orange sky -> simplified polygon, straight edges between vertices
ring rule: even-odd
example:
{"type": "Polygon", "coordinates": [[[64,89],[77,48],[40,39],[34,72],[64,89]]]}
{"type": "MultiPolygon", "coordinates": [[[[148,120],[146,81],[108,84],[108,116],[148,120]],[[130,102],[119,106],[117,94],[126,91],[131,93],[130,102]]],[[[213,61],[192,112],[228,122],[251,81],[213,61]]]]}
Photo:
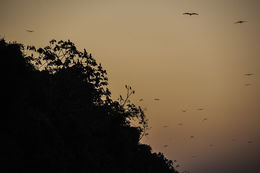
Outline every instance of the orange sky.
{"type": "Polygon", "coordinates": [[[260,172],[260,146],[259,122],[260,118],[260,82],[259,78],[260,70],[260,0],[254,0],[0,0],[0,36],[12,41],[39,46],[45,46],[50,39],[64,40],[69,39],[82,49],[86,48],[108,72],[110,88],[114,99],[125,92],[124,84],[129,84],[136,90],[136,94],[132,97],[132,101],[147,108],[147,115],[149,119],[149,124],[152,128],[148,137],[144,138],[143,142],[150,144],[155,152],[163,151],[169,159],[177,159],[181,166],[179,170],[188,170],[193,173],[221,173],[260,172]],[[186,16],[181,14],[188,11],[200,13],[198,16],[186,16]],[[245,20],[249,22],[241,24],[233,24],[238,20],[245,20]],[[244,73],[254,73],[254,76],[245,76],[244,73]],[[25,32],[26,28],[36,32],[31,33],[25,32]],[[138,102],[139,98],[144,98],[144,102],[138,102]],[[160,101],[154,101],[153,98],[160,98],[160,101]],[[198,112],[197,108],[205,108],[198,112]],[[245,86],[248,82],[252,86],[245,86]],[[248,145],[249,140],[254,142],[248,145]],[[187,112],[181,112],[184,108],[187,112]],[[180,127],[178,123],[184,124],[180,127]],[[162,127],[168,125],[167,129],[162,127]],[[193,140],[189,137],[193,135],[193,140]],[[167,144],[167,148],[162,147],[167,144]]]}

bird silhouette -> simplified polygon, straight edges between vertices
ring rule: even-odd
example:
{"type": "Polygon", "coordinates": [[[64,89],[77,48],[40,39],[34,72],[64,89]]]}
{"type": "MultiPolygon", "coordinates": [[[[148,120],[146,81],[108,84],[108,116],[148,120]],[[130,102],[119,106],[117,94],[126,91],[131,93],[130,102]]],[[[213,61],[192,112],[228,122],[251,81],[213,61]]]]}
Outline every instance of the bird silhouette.
{"type": "Polygon", "coordinates": [[[187,110],[182,110],[182,112],[187,112],[187,110]]]}
{"type": "Polygon", "coordinates": [[[195,137],[194,136],[190,136],[191,139],[195,137]]]}
{"type": "Polygon", "coordinates": [[[166,128],[169,126],[165,125],[162,127],[166,128]]]}
{"type": "Polygon", "coordinates": [[[205,110],[203,108],[199,108],[196,110],[200,111],[205,110]]]}
{"type": "Polygon", "coordinates": [[[142,97],[140,100],[139,98],[139,102],[143,101],[142,97]]]}
{"type": "Polygon", "coordinates": [[[155,101],[159,101],[161,99],[157,98],[154,98],[155,101]]]}
{"type": "Polygon", "coordinates": [[[205,118],[201,121],[205,121],[209,119],[205,118]]]}
{"type": "Polygon", "coordinates": [[[246,82],[245,86],[251,86],[253,84],[247,83],[246,82]]]}
{"type": "Polygon", "coordinates": [[[243,75],[247,76],[251,76],[255,74],[252,73],[247,73],[243,75]]]}
{"type": "Polygon", "coordinates": [[[200,15],[198,13],[190,12],[186,12],[182,14],[185,15],[190,15],[188,16],[196,15],[200,15]]]}
{"type": "Polygon", "coordinates": [[[253,141],[248,141],[249,144],[253,143],[253,141]]]}
{"type": "Polygon", "coordinates": [[[246,22],[248,21],[238,20],[240,21],[237,21],[233,24],[241,24],[246,22]]]}
{"type": "Polygon", "coordinates": [[[184,125],[182,123],[178,123],[179,127],[180,126],[184,125]]]}
{"type": "Polygon", "coordinates": [[[168,145],[164,145],[165,148],[169,146],[168,145]]]}
{"type": "Polygon", "coordinates": [[[28,32],[35,32],[32,30],[25,30],[28,32]]]}

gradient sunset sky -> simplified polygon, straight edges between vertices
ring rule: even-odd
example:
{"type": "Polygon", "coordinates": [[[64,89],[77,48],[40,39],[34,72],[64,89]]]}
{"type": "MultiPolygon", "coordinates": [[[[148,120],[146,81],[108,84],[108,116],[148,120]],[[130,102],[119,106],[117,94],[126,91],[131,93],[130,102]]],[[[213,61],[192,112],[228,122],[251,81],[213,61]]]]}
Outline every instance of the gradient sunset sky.
{"type": "Polygon", "coordinates": [[[149,135],[142,139],[142,142],[150,144],[154,152],[163,152],[169,159],[176,160],[180,166],[177,170],[182,171],[187,170],[193,173],[260,173],[260,0],[0,0],[0,37],[4,37],[8,41],[16,41],[25,45],[46,46],[51,39],[62,40],[70,39],[80,49],[86,48],[93,56],[108,71],[109,85],[113,98],[118,98],[120,94],[125,95],[125,83],[133,87],[137,93],[130,99],[136,104],[145,107],[150,126],[149,135]],[[200,15],[192,16],[182,15],[186,12],[196,12],[200,15]],[[249,21],[241,24],[233,24],[239,20],[249,21]],[[31,34],[26,30],[35,30],[31,34]],[[247,72],[255,75],[246,76],[247,72]],[[137,101],[143,97],[143,102],[137,101]],[[160,98],[159,102],[153,99],[160,98]]]}

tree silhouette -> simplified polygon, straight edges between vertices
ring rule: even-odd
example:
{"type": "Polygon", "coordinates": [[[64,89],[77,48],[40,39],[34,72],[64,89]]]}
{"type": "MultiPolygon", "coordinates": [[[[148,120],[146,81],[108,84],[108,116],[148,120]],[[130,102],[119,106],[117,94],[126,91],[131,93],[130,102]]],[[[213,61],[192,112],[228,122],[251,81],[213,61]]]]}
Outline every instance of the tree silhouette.
{"type": "Polygon", "coordinates": [[[6,169],[10,172],[47,172],[51,171],[58,172],[89,172],[93,173],[112,172],[163,172],[172,173],[176,172],[171,161],[167,160],[162,153],[153,153],[149,145],[140,144],[140,140],[147,132],[147,119],[142,109],[131,103],[129,98],[134,92],[130,86],[126,86],[127,94],[125,98],[121,97],[118,101],[111,100],[106,72],[86,50],[80,52],[71,41],[61,41],[51,40],[49,46],[42,48],[36,48],[32,46],[25,46],[15,43],[7,43],[2,39],[0,43],[0,49],[1,61],[7,69],[3,74],[3,84],[4,88],[2,94],[4,113],[1,117],[1,126],[4,132],[1,149],[1,156],[5,160],[2,169],[6,169]],[[139,126],[130,125],[132,120],[138,121],[139,126]]]}

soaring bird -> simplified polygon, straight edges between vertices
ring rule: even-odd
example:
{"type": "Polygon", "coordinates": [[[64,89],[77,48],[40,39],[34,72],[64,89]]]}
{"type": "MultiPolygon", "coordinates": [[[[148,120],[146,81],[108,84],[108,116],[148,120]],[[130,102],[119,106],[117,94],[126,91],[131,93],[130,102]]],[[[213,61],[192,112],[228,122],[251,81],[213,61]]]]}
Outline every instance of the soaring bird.
{"type": "Polygon", "coordinates": [[[35,32],[32,30],[25,30],[28,32],[35,32]]]}
{"type": "Polygon", "coordinates": [[[166,128],[169,126],[165,125],[162,127],[166,128]]]}
{"type": "Polygon", "coordinates": [[[246,82],[245,86],[251,86],[253,84],[247,83],[246,82]]]}
{"type": "Polygon", "coordinates": [[[209,119],[205,118],[201,121],[205,121],[209,119]]]}
{"type": "Polygon", "coordinates": [[[140,102],[144,100],[142,98],[138,100],[140,101],[140,102]]]}
{"type": "Polygon", "coordinates": [[[194,138],[194,136],[190,136],[190,138],[194,138]]]}
{"type": "Polygon", "coordinates": [[[205,110],[203,108],[199,108],[196,110],[200,111],[205,110]]]}
{"type": "Polygon", "coordinates": [[[198,13],[190,12],[186,12],[182,14],[185,15],[190,15],[188,16],[196,15],[200,15],[198,13]]]}
{"type": "Polygon", "coordinates": [[[169,146],[168,145],[164,145],[165,148],[169,146]]]}
{"type": "Polygon", "coordinates": [[[182,110],[182,112],[186,112],[186,110],[182,110]]]}
{"type": "Polygon", "coordinates": [[[179,127],[180,126],[184,125],[182,123],[178,123],[179,127]]]}
{"type": "Polygon", "coordinates": [[[253,143],[253,141],[248,141],[249,144],[253,143]]]}
{"type": "Polygon", "coordinates": [[[161,99],[157,98],[154,98],[155,101],[159,101],[161,99]]]}
{"type": "Polygon", "coordinates": [[[249,76],[252,76],[254,74],[252,73],[247,73],[243,75],[249,76]]]}
{"type": "Polygon", "coordinates": [[[247,22],[247,21],[240,20],[234,23],[235,24],[241,24],[247,22]]]}

